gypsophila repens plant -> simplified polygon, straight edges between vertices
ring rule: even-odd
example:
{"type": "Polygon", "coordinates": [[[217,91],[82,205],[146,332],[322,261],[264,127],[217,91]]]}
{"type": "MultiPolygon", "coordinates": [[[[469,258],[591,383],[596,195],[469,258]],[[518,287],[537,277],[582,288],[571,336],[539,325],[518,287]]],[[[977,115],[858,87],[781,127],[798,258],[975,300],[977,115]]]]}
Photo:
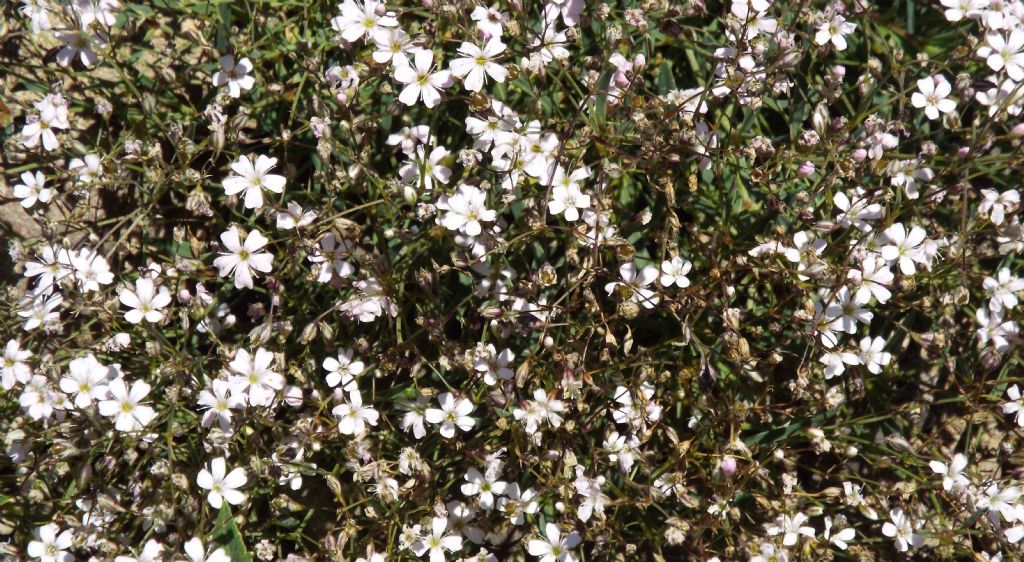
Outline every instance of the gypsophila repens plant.
{"type": "Polygon", "coordinates": [[[556,562],[1020,561],[1024,544],[1024,364],[1021,353],[1024,232],[1019,191],[1024,171],[1024,0],[388,0],[9,0],[0,7],[0,280],[0,560],[43,562],[507,561],[556,562]]]}

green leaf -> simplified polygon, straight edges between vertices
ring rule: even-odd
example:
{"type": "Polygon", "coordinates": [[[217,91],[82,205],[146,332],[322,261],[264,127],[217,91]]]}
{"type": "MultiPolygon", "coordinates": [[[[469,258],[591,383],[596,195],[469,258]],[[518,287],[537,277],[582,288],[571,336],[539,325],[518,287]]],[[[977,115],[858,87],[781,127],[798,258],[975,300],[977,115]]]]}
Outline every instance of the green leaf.
{"type": "Polygon", "coordinates": [[[603,72],[598,81],[595,106],[593,116],[596,124],[603,124],[606,119],[608,95],[610,82],[614,72],[614,68],[609,68],[603,72]]]}
{"type": "Polygon", "coordinates": [[[669,92],[677,89],[676,83],[674,79],[672,65],[671,61],[665,60],[661,65],[658,73],[657,82],[658,92],[663,95],[669,92]]]}
{"type": "Polygon", "coordinates": [[[242,536],[234,521],[229,505],[224,501],[218,514],[213,535],[213,541],[224,548],[232,562],[252,562],[252,558],[246,550],[242,536]]]}

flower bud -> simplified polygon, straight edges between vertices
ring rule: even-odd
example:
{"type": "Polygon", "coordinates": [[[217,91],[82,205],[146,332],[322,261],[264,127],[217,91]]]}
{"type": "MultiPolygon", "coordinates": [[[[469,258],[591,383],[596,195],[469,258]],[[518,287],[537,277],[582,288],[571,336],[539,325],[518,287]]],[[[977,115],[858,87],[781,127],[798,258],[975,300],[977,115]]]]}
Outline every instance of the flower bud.
{"type": "Polygon", "coordinates": [[[806,161],[799,166],[797,173],[798,177],[805,178],[810,177],[815,171],[815,167],[813,163],[806,161]]]}

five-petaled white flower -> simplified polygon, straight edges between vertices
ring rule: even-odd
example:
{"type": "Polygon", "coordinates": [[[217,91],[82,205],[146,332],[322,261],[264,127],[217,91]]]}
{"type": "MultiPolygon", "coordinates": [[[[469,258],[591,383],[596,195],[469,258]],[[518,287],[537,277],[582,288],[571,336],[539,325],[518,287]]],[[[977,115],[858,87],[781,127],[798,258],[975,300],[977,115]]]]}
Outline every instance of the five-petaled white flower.
{"type": "Polygon", "coordinates": [[[333,388],[341,384],[344,391],[353,391],[356,387],[354,378],[363,372],[365,366],[362,361],[352,361],[353,351],[348,349],[337,349],[337,357],[327,357],[322,363],[323,368],[327,371],[326,381],[328,385],[333,388]]]}
{"type": "Polygon", "coordinates": [[[264,189],[278,194],[282,193],[285,185],[285,178],[280,175],[267,173],[277,164],[277,159],[262,155],[257,156],[254,163],[249,156],[243,154],[238,160],[231,164],[231,169],[236,175],[229,176],[222,182],[226,195],[234,195],[244,191],[244,208],[260,210],[264,205],[263,193],[264,189]]]}
{"type": "Polygon", "coordinates": [[[553,175],[544,174],[538,179],[542,185],[547,185],[549,177],[552,186],[551,198],[548,202],[548,209],[553,215],[562,214],[567,221],[574,222],[580,219],[580,210],[588,209],[591,205],[591,197],[581,192],[580,182],[590,177],[591,172],[588,166],[580,167],[568,175],[561,166],[556,166],[553,175]]]}
{"type": "Polygon", "coordinates": [[[99,363],[91,353],[83,357],[77,358],[69,362],[68,366],[69,374],[60,380],[59,386],[61,390],[69,395],[74,395],[74,405],[79,408],[85,408],[91,405],[94,400],[101,400],[107,397],[108,389],[106,382],[111,369],[99,363]]]}
{"type": "Polygon", "coordinates": [[[465,398],[456,400],[451,392],[445,392],[438,397],[440,408],[428,408],[424,413],[425,421],[434,424],[440,424],[440,434],[444,437],[449,439],[455,436],[456,426],[463,431],[469,431],[475,426],[476,420],[468,415],[474,410],[474,404],[465,398]]]}
{"type": "Polygon", "coordinates": [[[213,508],[220,509],[224,501],[232,505],[238,505],[245,501],[245,494],[237,490],[248,482],[245,470],[239,466],[227,473],[226,460],[223,456],[211,460],[209,467],[201,469],[197,476],[197,484],[200,488],[208,490],[207,500],[213,508]]]}
{"type": "Polygon", "coordinates": [[[947,98],[951,91],[951,85],[941,74],[933,77],[922,78],[917,81],[918,91],[911,95],[911,104],[917,108],[924,108],[926,116],[932,121],[939,117],[940,112],[948,114],[954,112],[956,107],[956,101],[947,98]]]}
{"type": "Polygon", "coordinates": [[[847,47],[847,41],[845,36],[856,31],[856,24],[849,22],[842,16],[837,14],[830,19],[821,23],[818,27],[814,39],[815,43],[819,45],[825,45],[831,42],[834,48],[838,51],[844,51],[847,47]]]}
{"type": "Polygon", "coordinates": [[[334,407],[332,412],[339,420],[339,431],[344,435],[351,435],[360,436],[365,433],[367,424],[376,426],[379,418],[379,412],[370,406],[364,406],[360,392],[356,388],[349,391],[348,401],[334,407]]]}
{"type": "Polygon", "coordinates": [[[1020,427],[1024,427],[1024,399],[1018,385],[1014,384],[1007,388],[1006,393],[1010,401],[1003,404],[1002,408],[1003,414],[1015,414],[1015,421],[1020,427]]]}
{"type": "Polygon", "coordinates": [[[229,96],[233,98],[240,98],[242,90],[251,90],[255,83],[255,78],[249,74],[254,70],[251,62],[247,57],[236,62],[233,55],[227,54],[219,58],[221,70],[215,72],[212,78],[214,86],[219,87],[226,86],[229,96]]]}
{"type": "Polygon", "coordinates": [[[42,173],[37,171],[35,174],[28,172],[22,173],[21,178],[22,183],[14,185],[12,192],[13,196],[20,199],[21,206],[27,209],[33,207],[36,202],[48,203],[51,199],[53,194],[53,190],[45,187],[45,178],[42,173]]]}
{"type": "Polygon", "coordinates": [[[35,539],[27,545],[26,552],[29,557],[35,558],[42,562],[74,562],[74,556],[67,551],[72,548],[73,536],[71,529],[60,532],[60,528],[54,523],[49,523],[34,530],[35,539]]]}
{"type": "Polygon", "coordinates": [[[467,184],[460,184],[458,192],[450,197],[442,197],[437,204],[438,209],[447,211],[441,222],[447,229],[461,232],[469,236],[476,236],[482,233],[482,222],[493,222],[497,217],[496,211],[486,208],[486,193],[478,188],[467,184]]]}
{"type": "Polygon", "coordinates": [[[687,260],[685,260],[677,255],[670,260],[663,261],[661,265],[661,274],[660,281],[663,286],[668,287],[675,285],[681,288],[685,288],[689,286],[690,282],[686,275],[692,269],[692,264],[687,260]]]}
{"type": "Polygon", "coordinates": [[[943,477],[943,489],[946,491],[966,489],[970,484],[970,481],[963,472],[968,464],[968,460],[962,453],[955,453],[949,464],[934,460],[929,462],[929,465],[932,470],[943,477]]]}
{"type": "Polygon", "coordinates": [[[331,27],[340,34],[345,41],[351,43],[365,36],[373,40],[382,37],[388,32],[387,28],[395,28],[399,24],[394,13],[385,11],[384,3],[376,0],[367,0],[362,3],[351,0],[346,0],[340,5],[341,15],[331,19],[331,27]]]}
{"type": "Polygon", "coordinates": [[[121,303],[133,309],[125,313],[125,320],[136,325],[144,320],[154,323],[162,321],[165,316],[161,309],[171,304],[171,296],[166,287],[161,286],[157,289],[153,279],[146,277],[140,277],[135,282],[135,291],[125,287],[119,293],[119,299],[121,303]]]}
{"type": "Polygon", "coordinates": [[[148,425],[156,415],[154,409],[140,402],[148,395],[151,387],[145,382],[140,380],[133,383],[130,390],[122,377],[109,382],[108,389],[109,398],[99,402],[98,407],[100,415],[115,418],[115,427],[118,431],[129,432],[137,431],[148,425]]]}
{"type": "Polygon", "coordinates": [[[408,547],[419,557],[429,553],[429,562],[445,562],[445,552],[454,552],[462,548],[463,540],[459,533],[448,533],[448,519],[444,517],[433,517],[430,534],[420,537],[408,547]]]}
{"type": "Polygon", "coordinates": [[[6,343],[2,357],[0,357],[0,384],[6,390],[13,388],[16,382],[26,383],[30,380],[32,372],[31,368],[25,361],[33,355],[31,351],[21,349],[20,344],[17,340],[12,339],[6,343]]]}
{"type": "Polygon", "coordinates": [[[482,48],[472,43],[463,42],[458,51],[463,57],[453,59],[448,65],[453,75],[463,78],[463,83],[466,89],[478,93],[483,87],[488,76],[501,84],[506,80],[507,70],[493,60],[504,51],[506,47],[499,37],[492,37],[482,48]]]}
{"type": "Polygon", "coordinates": [[[626,291],[628,299],[639,304],[648,309],[652,308],[658,303],[660,299],[653,290],[645,288],[658,278],[658,269],[652,266],[646,266],[639,273],[633,261],[621,265],[619,269],[621,280],[605,284],[605,291],[610,295],[616,292],[621,287],[626,291]]]}
{"type": "Polygon", "coordinates": [[[265,406],[271,403],[277,391],[283,389],[286,379],[280,374],[270,369],[274,358],[273,353],[263,348],[257,348],[253,355],[244,349],[238,349],[234,358],[229,365],[230,369],[235,373],[228,379],[233,392],[247,394],[249,404],[255,406],[265,406]]]}
{"type": "Polygon", "coordinates": [[[571,552],[582,540],[579,534],[574,531],[563,537],[559,528],[556,524],[548,522],[545,528],[545,540],[537,539],[531,539],[527,545],[527,550],[532,556],[539,557],[541,562],[576,562],[576,556],[571,552]]]}
{"type": "Polygon", "coordinates": [[[257,252],[267,244],[268,239],[255,229],[249,232],[244,243],[241,242],[237,226],[233,226],[221,234],[220,238],[227,251],[214,260],[214,264],[219,270],[219,275],[223,277],[233,273],[235,288],[253,288],[252,269],[265,273],[271,271],[273,256],[268,252],[257,252]]]}
{"type": "Polygon", "coordinates": [[[882,528],[882,532],[886,537],[894,538],[897,550],[901,552],[906,552],[912,547],[918,547],[922,546],[924,541],[922,537],[914,533],[915,526],[907,515],[899,507],[890,511],[890,515],[891,521],[884,524],[882,528]]]}
{"type": "Polygon", "coordinates": [[[397,65],[394,71],[394,78],[399,82],[406,85],[400,93],[398,99],[406,105],[413,106],[421,98],[426,108],[433,108],[438,104],[441,98],[440,90],[452,85],[451,73],[446,70],[434,71],[433,52],[426,49],[419,49],[413,53],[413,64],[397,65]]]}

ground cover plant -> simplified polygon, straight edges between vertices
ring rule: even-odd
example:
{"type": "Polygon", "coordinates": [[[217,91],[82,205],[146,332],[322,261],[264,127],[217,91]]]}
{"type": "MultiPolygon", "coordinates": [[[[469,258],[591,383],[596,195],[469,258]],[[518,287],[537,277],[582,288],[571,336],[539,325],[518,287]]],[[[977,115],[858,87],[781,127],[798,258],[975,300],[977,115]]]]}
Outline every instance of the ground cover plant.
{"type": "Polygon", "coordinates": [[[1013,0],[440,1],[314,0],[18,0],[0,5],[0,221],[6,250],[0,258],[0,559],[43,561],[617,561],[1020,560],[1024,526],[1020,328],[1024,231],[1019,214],[1024,126],[1024,2],[1013,0]]]}

